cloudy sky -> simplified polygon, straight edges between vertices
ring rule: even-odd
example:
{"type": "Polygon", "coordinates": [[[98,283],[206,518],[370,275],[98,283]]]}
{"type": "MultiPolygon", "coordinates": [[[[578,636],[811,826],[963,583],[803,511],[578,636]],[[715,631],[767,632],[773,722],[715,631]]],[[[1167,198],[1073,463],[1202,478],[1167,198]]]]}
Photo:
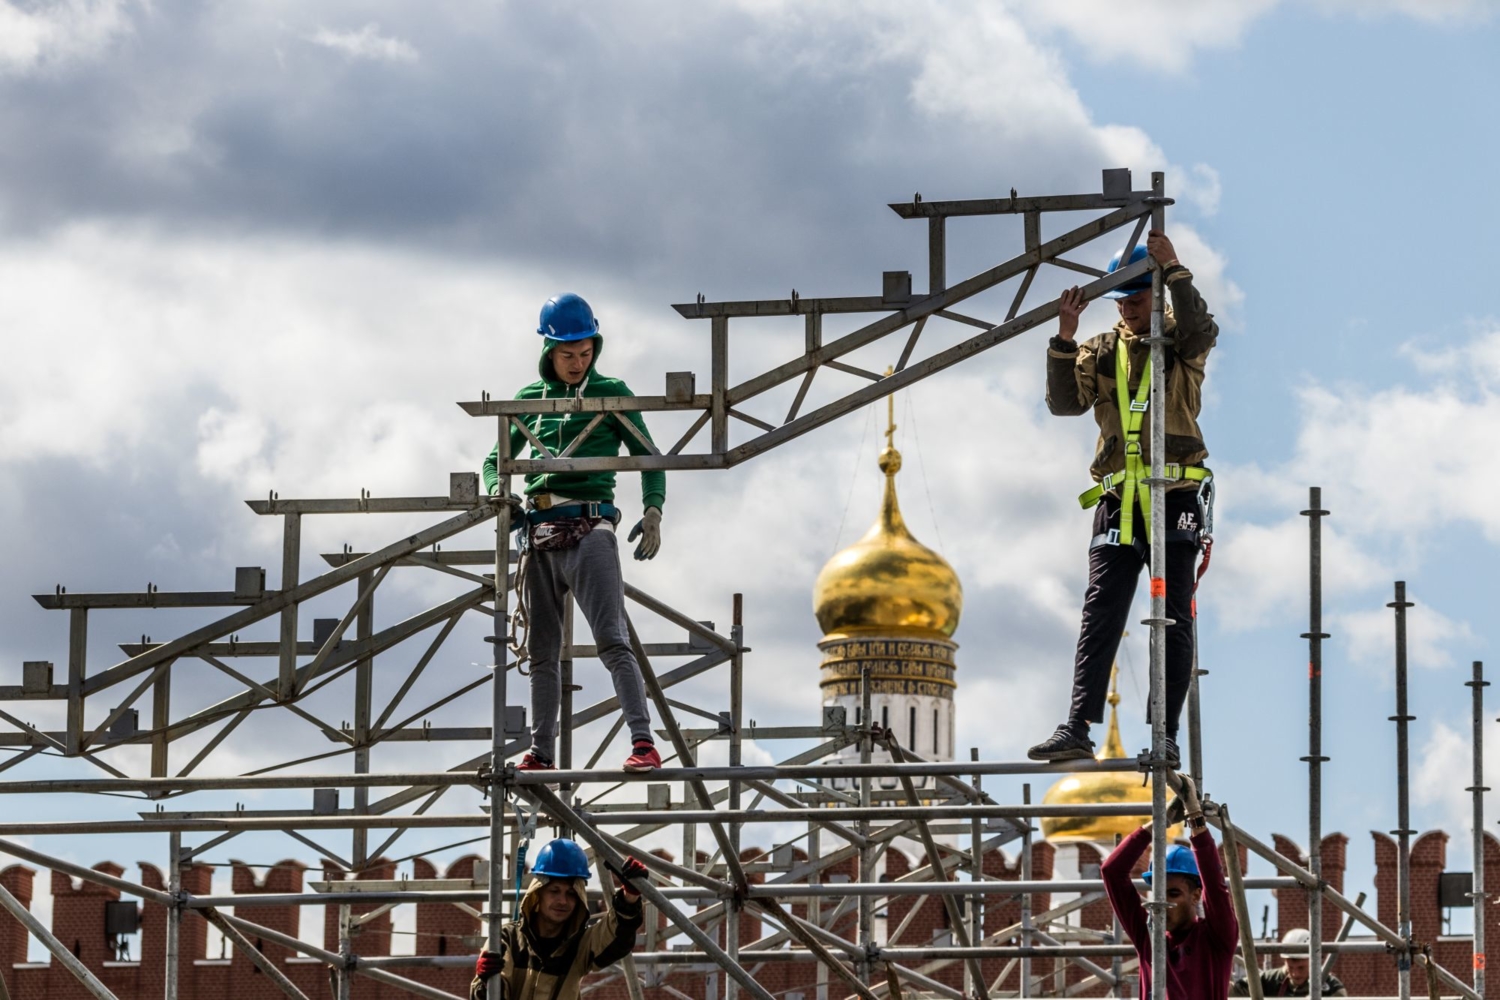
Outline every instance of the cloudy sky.
{"type": "MultiPolygon", "coordinates": [[[[1349,833],[1356,880],[1369,875],[1369,830],[1396,827],[1390,593],[1395,579],[1410,585],[1415,825],[1451,831],[1450,866],[1467,868],[1468,663],[1490,655],[1494,628],[1487,571],[1500,543],[1492,452],[1500,417],[1500,326],[1492,299],[1495,135],[1486,98],[1498,85],[1496,8],[1484,0],[1152,2],[740,3],[219,3],[0,0],[0,416],[0,679],[16,684],[23,659],[66,660],[66,621],[27,596],[53,590],[227,589],[236,565],[277,565],[280,529],[242,505],[248,497],[440,495],[451,471],[477,469],[490,430],[452,405],[534,379],[536,307],[559,289],[583,292],[599,311],[608,345],[603,369],[656,393],[667,370],[707,371],[706,327],[680,320],[669,304],[688,300],[875,293],[883,269],[910,269],[925,284],[925,232],[884,208],[891,201],[1097,191],[1102,167],[1168,172],[1171,232],[1225,330],[1211,364],[1203,423],[1221,485],[1219,545],[1201,600],[1208,783],[1250,829],[1304,837],[1306,657],[1305,489],[1322,485],[1327,508],[1326,829],[1349,833]]],[[[1044,328],[919,385],[897,401],[904,505],[916,533],[952,560],[967,587],[960,656],[960,755],[1016,758],[1064,715],[1090,525],[1072,499],[1085,484],[1092,425],[1050,418],[1042,404],[1044,328]]],[[[671,477],[662,556],[629,578],[698,618],[727,623],[731,594],[746,594],[750,716],[784,725],[817,719],[817,637],[808,594],[821,563],[862,531],[877,505],[876,414],[860,412],[733,471],[671,477]]],[[[201,773],[235,773],[330,747],[304,722],[267,715],[225,742],[201,773]]],[[[1019,231],[997,221],[951,225],[950,281],[1016,254],[1019,231]]],[[[417,522],[354,516],[308,524],[308,553],[389,543],[417,522]]],[[[794,355],[798,332],[770,323],[735,328],[731,374],[743,378],[794,355]]],[[[89,663],[116,663],[119,643],[148,632],[160,640],[199,618],[96,615],[89,663]]],[[[479,621],[458,630],[411,710],[480,675],[479,621]]],[[[382,588],[377,619],[391,623],[460,586],[407,574],[382,588]]],[[[1127,745],[1143,745],[1144,642],[1132,635],[1123,653],[1127,745]]],[[[478,745],[376,751],[375,767],[447,767],[479,752],[478,745]]],[[[165,846],[145,838],[124,845],[42,842],[84,862],[163,857],[165,846]]],[[[209,858],[269,862],[304,849],[246,837],[209,858]]],[[[226,696],[234,685],[206,666],[187,664],[191,705],[226,696]]],[[[429,716],[436,725],[485,721],[483,691],[429,716]]],[[[28,803],[37,816],[130,815],[92,802],[28,803]]],[[[377,688],[387,698],[421,649],[384,658],[377,688]]],[[[11,774],[92,774],[87,764],[38,758],[11,774]]],[[[347,684],[316,705],[335,725],[349,716],[347,684]]],[[[704,705],[728,706],[718,679],[692,688],[704,705]]],[[[1039,277],[1033,302],[1072,282],[1061,272],[1039,277]]],[[[28,703],[26,720],[58,727],[54,705],[28,703]]],[[[866,368],[894,362],[894,346],[860,354],[866,368]]],[[[932,326],[934,344],[958,342],[963,329],[932,326]]],[[[585,698],[605,689],[603,672],[584,672],[585,698]]],[[[1093,306],[1084,329],[1108,326],[1108,306],[1093,306]]],[[[397,855],[444,842],[411,834],[397,855]]],[[[831,372],[820,392],[857,385],[831,372]]],[[[448,546],[490,544],[483,530],[448,546]]]]}

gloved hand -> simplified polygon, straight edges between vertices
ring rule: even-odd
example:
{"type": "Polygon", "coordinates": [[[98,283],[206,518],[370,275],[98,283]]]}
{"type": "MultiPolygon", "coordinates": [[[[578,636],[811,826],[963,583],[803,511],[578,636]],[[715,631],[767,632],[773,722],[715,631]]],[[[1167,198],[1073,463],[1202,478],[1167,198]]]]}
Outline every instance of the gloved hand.
{"type": "Polygon", "coordinates": [[[489,499],[495,504],[507,503],[511,509],[512,519],[525,518],[525,504],[521,497],[514,493],[509,494],[508,497],[502,498],[498,492],[498,488],[489,494],[489,499]]]}
{"type": "Polygon", "coordinates": [[[1193,779],[1188,775],[1175,772],[1168,772],[1168,785],[1176,792],[1176,797],[1168,807],[1167,822],[1174,825],[1180,822],[1202,816],[1203,810],[1193,779]]]}
{"type": "Polygon", "coordinates": [[[476,978],[483,980],[502,973],[504,962],[504,956],[503,951],[498,953],[490,951],[486,948],[481,951],[476,963],[476,978]]]}
{"type": "Polygon", "coordinates": [[[636,897],[641,894],[633,889],[627,880],[642,879],[649,877],[649,871],[646,865],[634,858],[627,857],[620,871],[616,873],[616,880],[622,890],[630,897],[636,897]]]}
{"type": "Polygon", "coordinates": [[[661,542],[660,526],[662,514],[660,509],[656,507],[646,508],[644,516],[633,528],[626,541],[631,543],[641,536],[641,541],[635,549],[634,558],[639,561],[653,559],[659,551],[661,542]]]}

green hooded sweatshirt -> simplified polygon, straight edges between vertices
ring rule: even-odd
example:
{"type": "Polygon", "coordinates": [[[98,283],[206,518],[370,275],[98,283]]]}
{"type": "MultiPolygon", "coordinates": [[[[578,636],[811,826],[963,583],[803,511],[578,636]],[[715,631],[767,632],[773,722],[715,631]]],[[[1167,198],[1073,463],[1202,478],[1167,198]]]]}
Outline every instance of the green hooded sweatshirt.
{"type": "MultiPolygon", "coordinates": [[[[501,933],[503,945],[502,1000],[579,1000],[583,978],[625,958],[633,949],[644,917],[640,898],[632,902],[617,888],[611,904],[599,919],[590,919],[585,878],[568,879],[580,903],[560,938],[544,940],[537,937],[536,914],[542,888],[554,879],[535,875],[521,901],[519,918],[503,926],[501,933]]],[[[470,1000],[489,1000],[484,982],[476,977],[470,987],[470,1000]]]]}
{"type": "MultiPolygon", "coordinates": [[[[599,374],[596,370],[604,339],[596,334],[593,364],[579,386],[569,386],[557,377],[549,353],[560,342],[547,338],[538,365],[540,379],[517,392],[515,399],[549,399],[573,396],[591,397],[626,397],[634,395],[624,381],[599,374]]],[[[539,473],[526,476],[525,494],[550,493],[576,500],[614,502],[615,475],[612,471],[539,473]]],[[[573,453],[574,457],[617,456],[622,444],[633,456],[651,453],[619,423],[627,418],[644,437],[651,439],[640,412],[614,413],[601,422],[573,453]]],[[[528,428],[554,455],[562,451],[580,435],[596,414],[586,413],[545,413],[522,416],[528,428]]],[[[643,508],[665,506],[665,472],[644,470],[641,474],[643,508]]],[[[498,443],[483,464],[483,477],[488,492],[494,494],[498,488],[498,443]]],[[[517,458],[528,441],[518,428],[511,427],[510,454],[517,458]]],[[[529,457],[539,457],[533,448],[529,457]]]]}

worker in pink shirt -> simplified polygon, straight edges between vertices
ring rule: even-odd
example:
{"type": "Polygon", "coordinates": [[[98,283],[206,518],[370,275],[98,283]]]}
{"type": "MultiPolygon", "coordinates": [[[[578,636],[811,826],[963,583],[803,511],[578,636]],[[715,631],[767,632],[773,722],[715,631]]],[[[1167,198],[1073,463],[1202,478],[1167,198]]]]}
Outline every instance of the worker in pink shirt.
{"type": "MultiPolygon", "coordinates": [[[[1238,926],[1217,852],[1192,781],[1184,776],[1180,793],[1192,847],[1174,846],[1166,854],[1166,997],[1170,1000],[1226,1000],[1229,992],[1233,958],[1238,941],[1238,926]]],[[[1152,830],[1149,822],[1124,838],[1101,867],[1101,873],[1111,906],[1135,948],[1140,962],[1140,997],[1150,997],[1153,973],[1149,917],[1131,877],[1134,864],[1152,844],[1152,830]]],[[[1150,886],[1154,873],[1148,870],[1143,876],[1150,886]]]]}

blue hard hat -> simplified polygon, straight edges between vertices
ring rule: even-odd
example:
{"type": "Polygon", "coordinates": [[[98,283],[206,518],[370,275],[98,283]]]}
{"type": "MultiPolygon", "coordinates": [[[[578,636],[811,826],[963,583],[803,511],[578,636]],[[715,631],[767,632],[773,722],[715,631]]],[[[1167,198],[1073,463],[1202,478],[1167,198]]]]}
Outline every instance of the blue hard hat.
{"type": "MultiPolygon", "coordinates": [[[[1167,852],[1165,869],[1168,875],[1179,874],[1190,877],[1201,886],[1201,878],[1195,858],[1189,847],[1178,845],[1167,852]]],[[[1142,876],[1149,886],[1152,880],[1152,872],[1148,869],[1142,876]]]]}
{"type": "Polygon", "coordinates": [[[532,874],[556,878],[590,878],[591,874],[585,852],[575,841],[559,838],[551,841],[540,849],[531,870],[532,874]]]}
{"type": "Polygon", "coordinates": [[[590,305],[579,295],[572,293],[562,293],[549,299],[541,309],[537,333],[554,340],[563,341],[574,341],[597,336],[599,327],[590,305]]]}
{"type": "MultiPolygon", "coordinates": [[[[1122,299],[1142,291],[1149,291],[1153,285],[1150,272],[1130,281],[1121,286],[1103,293],[1104,297],[1112,299],[1122,299]]],[[[1135,264],[1149,256],[1145,245],[1137,244],[1133,250],[1126,266],[1135,264]]],[[[1107,273],[1113,273],[1122,267],[1121,260],[1123,251],[1116,251],[1107,268],[1107,273]]]]}

